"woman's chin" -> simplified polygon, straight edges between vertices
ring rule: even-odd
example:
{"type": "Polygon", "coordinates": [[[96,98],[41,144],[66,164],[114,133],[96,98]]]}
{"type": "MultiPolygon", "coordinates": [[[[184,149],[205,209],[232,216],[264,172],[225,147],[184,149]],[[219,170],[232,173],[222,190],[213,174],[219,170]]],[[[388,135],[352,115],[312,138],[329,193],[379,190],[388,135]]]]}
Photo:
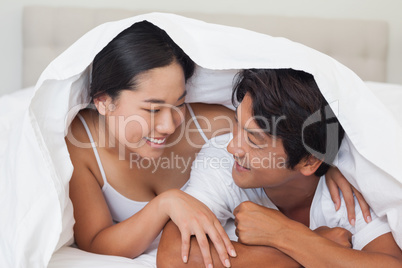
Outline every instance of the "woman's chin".
{"type": "Polygon", "coordinates": [[[162,154],[162,153],[157,154],[155,153],[151,154],[148,154],[142,157],[144,158],[151,159],[151,160],[156,159],[157,159],[161,158],[162,154]]]}
{"type": "Polygon", "coordinates": [[[159,158],[163,155],[164,149],[164,147],[155,148],[147,146],[143,146],[141,151],[140,149],[138,152],[138,153],[141,157],[142,158],[155,159],[159,158]]]}

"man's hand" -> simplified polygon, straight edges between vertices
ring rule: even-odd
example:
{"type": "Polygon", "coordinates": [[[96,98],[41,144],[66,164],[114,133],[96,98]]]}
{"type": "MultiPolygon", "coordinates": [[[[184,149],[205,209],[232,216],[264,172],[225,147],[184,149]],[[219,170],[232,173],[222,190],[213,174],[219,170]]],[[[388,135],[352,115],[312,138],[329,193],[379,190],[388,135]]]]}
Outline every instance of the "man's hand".
{"type": "Polygon", "coordinates": [[[233,212],[235,217],[236,234],[238,237],[238,241],[244,244],[249,245],[274,246],[276,240],[280,238],[282,232],[286,230],[286,227],[291,220],[284,215],[279,211],[261,206],[249,201],[247,201],[240,204],[233,212]]]}

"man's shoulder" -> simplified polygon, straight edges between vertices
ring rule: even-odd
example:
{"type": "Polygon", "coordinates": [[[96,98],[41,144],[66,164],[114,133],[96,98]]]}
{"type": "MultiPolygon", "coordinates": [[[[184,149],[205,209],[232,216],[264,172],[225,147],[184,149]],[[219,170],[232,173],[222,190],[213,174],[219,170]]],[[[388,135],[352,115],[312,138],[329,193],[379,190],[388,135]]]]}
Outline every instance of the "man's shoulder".
{"type": "Polygon", "coordinates": [[[227,151],[227,147],[232,138],[232,134],[231,133],[227,133],[222,135],[216,136],[207,141],[209,142],[204,144],[200,152],[200,153],[205,154],[222,155],[232,155],[227,151]]]}
{"type": "Polygon", "coordinates": [[[224,134],[211,139],[206,143],[198,154],[192,165],[192,169],[191,178],[193,181],[199,179],[206,183],[209,181],[213,182],[214,184],[219,183],[228,184],[233,183],[231,174],[234,161],[233,156],[228,152],[226,148],[231,139],[232,135],[230,134],[224,134]]]}
{"type": "Polygon", "coordinates": [[[340,222],[344,217],[343,212],[344,212],[342,207],[336,212],[335,207],[330,195],[329,190],[327,186],[325,180],[325,176],[321,177],[316,189],[316,190],[310,210],[310,228],[314,229],[320,226],[327,226],[331,228],[339,226],[342,223],[340,222]]]}

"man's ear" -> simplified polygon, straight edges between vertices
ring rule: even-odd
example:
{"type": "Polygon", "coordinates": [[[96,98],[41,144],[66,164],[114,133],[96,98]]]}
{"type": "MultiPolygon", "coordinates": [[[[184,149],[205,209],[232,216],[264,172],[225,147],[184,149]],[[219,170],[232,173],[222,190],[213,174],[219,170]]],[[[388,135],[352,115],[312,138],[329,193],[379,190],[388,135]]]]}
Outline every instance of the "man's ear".
{"type": "Polygon", "coordinates": [[[107,112],[108,109],[107,108],[109,105],[110,100],[111,102],[111,98],[105,94],[103,94],[98,97],[94,98],[94,103],[97,109],[100,114],[105,116],[107,112]]]}
{"type": "Polygon", "coordinates": [[[305,176],[309,176],[314,174],[318,168],[319,168],[323,161],[319,159],[312,155],[311,155],[302,160],[301,163],[300,172],[305,176]]]}

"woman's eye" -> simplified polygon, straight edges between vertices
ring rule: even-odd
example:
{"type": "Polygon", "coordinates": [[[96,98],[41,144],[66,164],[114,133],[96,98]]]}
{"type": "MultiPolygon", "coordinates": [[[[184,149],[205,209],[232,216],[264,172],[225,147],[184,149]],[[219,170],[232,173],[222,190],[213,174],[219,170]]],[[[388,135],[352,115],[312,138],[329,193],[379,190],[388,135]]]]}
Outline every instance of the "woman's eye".
{"type": "Polygon", "coordinates": [[[151,113],[156,113],[160,111],[159,109],[144,109],[147,111],[151,113]]]}
{"type": "Polygon", "coordinates": [[[185,103],[184,101],[183,103],[175,107],[180,108],[184,107],[185,103]]]}

